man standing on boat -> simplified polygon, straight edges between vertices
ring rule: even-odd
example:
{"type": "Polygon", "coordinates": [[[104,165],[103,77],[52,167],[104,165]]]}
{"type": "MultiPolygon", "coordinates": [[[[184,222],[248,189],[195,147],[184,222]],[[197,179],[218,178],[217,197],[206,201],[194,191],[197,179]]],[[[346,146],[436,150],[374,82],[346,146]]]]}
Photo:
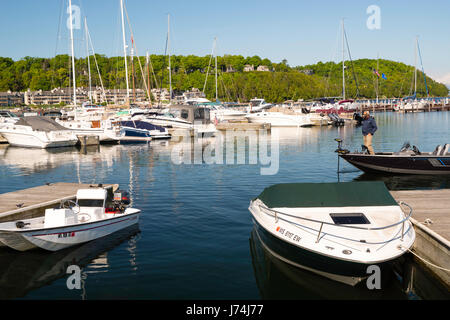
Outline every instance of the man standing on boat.
{"type": "Polygon", "coordinates": [[[375,153],[372,146],[372,140],[374,133],[378,130],[375,119],[371,117],[369,111],[365,111],[363,115],[362,127],[362,131],[364,144],[368,149],[369,150],[369,154],[374,155],[375,153]]]}

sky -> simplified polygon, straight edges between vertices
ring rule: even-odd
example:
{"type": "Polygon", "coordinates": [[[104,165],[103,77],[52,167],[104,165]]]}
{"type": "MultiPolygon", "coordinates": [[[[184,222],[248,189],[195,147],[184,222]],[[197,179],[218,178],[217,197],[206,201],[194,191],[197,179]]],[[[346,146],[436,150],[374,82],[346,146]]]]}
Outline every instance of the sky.
{"type": "MultiPolygon", "coordinates": [[[[212,52],[213,40],[217,36],[217,55],[236,54],[246,56],[256,55],[279,63],[285,58],[291,66],[312,64],[322,61],[342,61],[341,24],[344,19],[352,60],[367,58],[378,58],[398,61],[411,65],[415,63],[415,40],[418,36],[424,71],[435,79],[450,85],[450,0],[438,0],[268,0],[124,0],[139,55],[144,55],[147,51],[153,54],[164,54],[168,25],[168,15],[170,14],[170,33],[171,55],[208,55],[212,52]],[[369,9],[374,6],[379,9],[379,15],[369,9]]],[[[68,0],[0,0],[0,56],[20,59],[26,56],[41,57],[52,57],[56,54],[70,54],[69,33],[66,27],[68,0]]],[[[82,21],[86,16],[95,52],[109,56],[123,55],[119,0],[72,0],[72,4],[79,7],[82,21]]],[[[74,30],[75,46],[75,55],[83,58],[86,54],[83,26],[74,30]]],[[[130,31],[126,25],[126,40],[130,43],[130,31]]],[[[419,61],[418,67],[423,68],[419,61]]]]}

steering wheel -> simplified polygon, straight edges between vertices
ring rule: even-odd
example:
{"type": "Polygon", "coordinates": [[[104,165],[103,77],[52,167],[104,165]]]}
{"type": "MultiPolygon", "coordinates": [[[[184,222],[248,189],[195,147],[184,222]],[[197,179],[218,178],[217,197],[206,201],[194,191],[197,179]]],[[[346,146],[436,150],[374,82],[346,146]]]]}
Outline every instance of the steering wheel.
{"type": "Polygon", "coordinates": [[[71,209],[76,213],[78,214],[80,212],[80,208],[78,204],[75,202],[71,200],[64,200],[66,201],[61,201],[60,208],[63,209],[71,209]],[[75,211],[74,209],[75,207],[79,209],[75,211]]]}

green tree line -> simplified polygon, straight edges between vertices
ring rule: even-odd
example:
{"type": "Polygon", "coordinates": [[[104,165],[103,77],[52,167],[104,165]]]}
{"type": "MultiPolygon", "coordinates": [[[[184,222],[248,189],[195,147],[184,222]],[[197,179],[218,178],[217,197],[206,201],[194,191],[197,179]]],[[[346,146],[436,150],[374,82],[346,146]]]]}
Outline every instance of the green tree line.
{"type": "MultiPolygon", "coordinates": [[[[303,66],[291,67],[286,60],[276,63],[258,56],[246,57],[239,55],[225,55],[217,58],[218,86],[219,99],[225,101],[247,101],[255,97],[261,97],[270,102],[278,103],[286,100],[311,99],[322,97],[342,97],[342,64],[329,62],[303,66]],[[271,72],[243,72],[245,65],[253,65],[255,69],[261,65],[268,66],[271,72]]],[[[384,60],[361,59],[354,61],[347,61],[345,65],[346,98],[375,98],[378,92],[378,97],[402,97],[413,93],[414,68],[399,62],[384,60]],[[378,75],[385,74],[386,79],[377,76],[374,71],[379,64],[378,75]]],[[[0,91],[50,90],[56,87],[71,87],[71,58],[67,55],[58,55],[52,58],[44,58],[26,57],[17,61],[10,58],[0,58],[0,91]]],[[[205,89],[206,96],[210,99],[215,99],[215,61],[209,56],[171,56],[172,86],[176,94],[194,88],[205,89]]],[[[146,57],[128,58],[129,79],[131,88],[133,76],[135,87],[143,89],[150,78],[150,88],[169,88],[168,57],[163,55],[150,55],[149,76],[146,67],[146,57]]],[[[126,89],[125,65],[123,57],[108,57],[98,54],[90,57],[92,84],[100,87],[100,81],[95,62],[96,58],[105,89],[126,89]]],[[[443,85],[426,76],[426,86],[422,71],[418,71],[417,79],[417,96],[424,96],[433,96],[446,96],[449,90],[443,85]]],[[[88,87],[88,64],[86,58],[75,59],[77,87],[88,87]]]]}

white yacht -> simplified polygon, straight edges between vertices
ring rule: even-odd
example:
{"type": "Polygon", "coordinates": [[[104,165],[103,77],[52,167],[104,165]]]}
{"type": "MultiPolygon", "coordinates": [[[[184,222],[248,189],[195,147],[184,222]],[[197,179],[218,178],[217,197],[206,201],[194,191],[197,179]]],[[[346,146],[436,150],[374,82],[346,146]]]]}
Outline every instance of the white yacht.
{"type": "Polygon", "coordinates": [[[239,120],[244,120],[247,113],[236,109],[231,108],[227,108],[219,105],[211,105],[213,106],[209,106],[210,110],[210,115],[212,120],[222,121],[239,120]]]}
{"type": "Polygon", "coordinates": [[[251,123],[267,123],[274,127],[310,127],[315,124],[310,120],[309,116],[304,114],[298,113],[289,114],[282,112],[271,112],[261,111],[263,112],[251,113],[248,114],[244,117],[251,123]]]}
{"type": "Polygon", "coordinates": [[[259,112],[266,109],[273,107],[273,104],[268,103],[263,99],[258,98],[254,97],[256,98],[250,100],[249,105],[249,107],[247,107],[246,111],[251,113],[254,112],[259,112]]]}
{"type": "Polygon", "coordinates": [[[105,143],[110,142],[115,142],[119,139],[120,135],[120,126],[109,120],[62,120],[56,119],[55,121],[59,124],[67,129],[72,131],[76,135],[95,136],[99,136],[99,142],[105,143]]]}
{"type": "Polygon", "coordinates": [[[3,124],[13,123],[17,122],[20,118],[18,116],[11,112],[4,110],[0,110],[0,126],[5,125],[3,124]]]}
{"type": "Polygon", "coordinates": [[[17,122],[6,124],[0,128],[0,134],[7,140],[10,145],[16,146],[42,148],[74,146],[78,141],[75,133],[60,125],[52,119],[36,116],[30,116],[32,117],[20,118],[17,122]]]}

